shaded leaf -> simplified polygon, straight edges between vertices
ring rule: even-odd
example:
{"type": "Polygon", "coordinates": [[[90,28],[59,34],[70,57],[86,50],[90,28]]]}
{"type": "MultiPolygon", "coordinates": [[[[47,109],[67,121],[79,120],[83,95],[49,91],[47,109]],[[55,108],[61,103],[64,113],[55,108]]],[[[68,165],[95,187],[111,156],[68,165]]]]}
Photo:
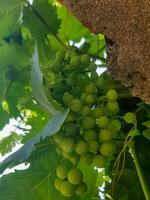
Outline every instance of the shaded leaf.
{"type": "Polygon", "coordinates": [[[147,129],[143,131],[143,135],[149,140],[150,140],[150,129],[147,129]]]}
{"type": "Polygon", "coordinates": [[[150,128],[150,120],[146,121],[142,123],[145,127],[150,128]]]}

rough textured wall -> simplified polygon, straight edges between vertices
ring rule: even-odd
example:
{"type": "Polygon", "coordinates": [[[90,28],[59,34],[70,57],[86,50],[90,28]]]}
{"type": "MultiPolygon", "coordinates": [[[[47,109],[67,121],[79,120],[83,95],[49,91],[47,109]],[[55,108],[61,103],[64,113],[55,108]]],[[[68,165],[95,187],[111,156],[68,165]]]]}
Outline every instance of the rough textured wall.
{"type": "Polygon", "coordinates": [[[94,33],[102,33],[109,38],[115,42],[108,52],[108,71],[115,79],[123,81],[121,82],[128,87],[133,95],[139,97],[145,101],[145,102],[150,103],[150,0],[60,0],[61,3],[68,7],[71,12],[86,26],[94,33]]]}

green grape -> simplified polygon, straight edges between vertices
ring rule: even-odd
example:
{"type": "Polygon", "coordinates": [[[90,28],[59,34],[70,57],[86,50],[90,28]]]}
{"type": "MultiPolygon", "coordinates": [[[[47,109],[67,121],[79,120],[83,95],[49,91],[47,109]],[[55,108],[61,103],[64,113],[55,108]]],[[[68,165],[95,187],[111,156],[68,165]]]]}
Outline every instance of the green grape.
{"type": "Polygon", "coordinates": [[[81,98],[80,98],[82,103],[84,104],[88,103],[86,102],[87,94],[88,93],[82,93],[81,98]]]}
{"type": "Polygon", "coordinates": [[[66,180],[67,181],[64,181],[61,185],[60,190],[62,195],[66,197],[72,197],[74,195],[75,191],[75,186],[70,183],[66,180]]]}
{"type": "Polygon", "coordinates": [[[73,99],[71,102],[70,106],[71,110],[75,112],[79,112],[81,110],[82,106],[81,101],[78,99],[73,99]]]}
{"type": "Polygon", "coordinates": [[[89,146],[89,152],[94,153],[94,154],[97,153],[97,152],[99,148],[99,144],[96,140],[92,140],[88,142],[89,146]]]}
{"type": "Polygon", "coordinates": [[[100,152],[102,155],[108,157],[106,156],[111,156],[113,154],[114,150],[114,144],[110,142],[105,142],[101,144],[100,148],[100,152]]]}
{"type": "Polygon", "coordinates": [[[98,126],[101,128],[106,128],[108,126],[109,122],[108,118],[105,116],[101,116],[103,117],[99,117],[97,121],[98,126]]]}
{"type": "Polygon", "coordinates": [[[97,65],[93,62],[91,62],[88,67],[90,71],[94,72],[93,71],[95,72],[97,68],[97,65]]]}
{"type": "Polygon", "coordinates": [[[62,49],[60,52],[59,50],[56,54],[56,59],[59,63],[60,62],[64,59],[65,55],[65,53],[62,49]]]}
{"type": "Polygon", "coordinates": [[[72,153],[71,153],[64,151],[63,150],[62,154],[64,158],[70,159],[72,157],[72,153]]]}
{"type": "Polygon", "coordinates": [[[88,116],[84,118],[82,123],[84,128],[87,129],[92,129],[95,125],[95,119],[94,119],[91,117],[88,116]]]}
{"type": "Polygon", "coordinates": [[[60,63],[56,60],[55,59],[51,65],[51,70],[53,73],[57,73],[61,71],[62,68],[60,63]]]}
{"type": "Polygon", "coordinates": [[[74,166],[76,164],[79,158],[80,157],[76,154],[73,154],[69,159],[72,163],[74,166]]]}
{"type": "Polygon", "coordinates": [[[91,111],[89,107],[87,106],[83,106],[82,111],[81,109],[81,114],[84,116],[90,115],[91,111]]]}
{"type": "Polygon", "coordinates": [[[80,170],[76,168],[72,168],[68,173],[67,176],[68,180],[71,184],[75,185],[79,184],[82,180],[82,174],[80,170]]]}
{"type": "Polygon", "coordinates": [[[55,187],[59,192],[60,190],[60,188],[62,184],[64,181],[64,180],[57,178],[56,178],[54,183],[55,187]]]}
{"type": "Polygon", "coordinates": [[[59,134],[61,133],[56,133],[58,134],[54,134],[53,137],[54,141],[59,145],[60,145],[62,141],[64,138],[65,137],[59,134]]]}
{"type": "Polygon", "coordinates": [[[111,132],[113,135],[114,136],[118,130],[119,131],[121,128],[121,122],[120,121],[116,119],[117,120],[113,120],[109,123],[108,128],[111,132]]]}
{"type": "Polygon", "coordinates": [[[61,179],[65,179],[67,176],[68,171],[66,167],[64,166],[66,165],[61,164],[57,166],[56,173],[57,177],[61,179]]]}
{"type": "Polygon", "coordinates": [[[68,116],[67,114],[66,122],[74,122],[75,120],[75,116],[73,112],[69,112],[68,116]]]}
{"type": "Polygon", "coordinates": [[[93,159],[93,165],[98,168],[103,168],[104,167],[106,162],[106,158],[102,155],[96,155],[93,159]]]}
{"type": "Polygon", "coordinates": [[[86,100],[87,104],[92,105],[90,104],[94,104],[96,100],[95,96],[94,96],[90,94],[88,96],[87,94],[86,100]]]}
{"type": "Polygon", "coordinates": [[[65,105],[69,105],[70,103],[73,99],[73,97],[70,93],[66,92],[65,92],[62,98],[65,105]]]}
{"type": "Polygon", "coordinates": [[[92,115],[93,117],[98,118],[104,115],[104,108],[102,107],[97,107],[93,110],[92,111],[92,115]]]}
{"type": "Polygon", "coordinates": [[[71,65],[70,64],[66,64],[68,65],[65,65],[65,69],[67,72],[71,72],[73,69],[71,65]]]}
{"type": "Polygon", "coordinates": [[[78,185],[77,185],[75,193],[80,196],[84,195],[87,191],[87,185],[83,182],[82,182],[78,185]]]}
{"type": "Polygon", "coordinates": [[[80,64],[80,60],[79,56],[75,56],[75,55],[71,57],[70,64],[72,66],[78,66],[80,64]]]}
{"type": "Polygon", "coordinates": [[[82,155],[86,154],[88,151],[88,145],[85,141],[81,140],[77,142],[75,150],[77,154],[82,155]]]}
{"type": "Polygon", "coordinates": [[[123,117],[123,118],[127,124],[128,123],[131,124],[135,122],[136,120],[136,115],[135,114],[131,112],[127,112],[123,117]]]}
{"type": "Polygon", "coordinates": [[[84,138],[86,141],[95,140],[96,138],[96,132],[93,130],[92,129],[84,131],[84,138]]]}
{"type": "Polygon", "coordinates": [[[100,77],[99,77],[96,82],[96,84],[97,88],[102,89],[103,89],[105,85],[105,81],[104,78],[100,77]]]}
{"type": "Polygon", "coordinates": [[[108,141],[112,139],[112,135],[111,131],[107,128],[108,129],[102,129],[99,134],[99,137],[100,141],[104,142],[108,141]]]}
{"type": "Polygon", "coordinates": [[[89,85],[88,84],[85,90],[86,90],[86,93],[90,94],[95,92],[96,88],[95,84],[92,82],[90,82],[89,85]]]}
{"type": "Polygon", "coordinates": [[[84,64],[89,64],[90,60],[90,56],[87,54],[83,55],[81,57],[81,63],[84,64]]]}
{"type": "Polygon", "coordinates": [[[108,101],[106,106],[109,112],[114,113],[112,114],[117,114],[119,111],[119,105],[117,101],[108,101]]]}
{"type": "Polygon", "coordinates": [[[68,86],[73,86],[71,87],[76,86],[77,82],[77,74],[75,73],[71,73],[67,79],[66,82],[68,86]]]}
{"type": "Polygon", "coordinates": [[[62,141],[62,142],[61,146],[64,152],[66,152],[70,153],[74,151],[75,147],[75,143],[73,139],[68,137],[66,139],[65,137],[62,141]]]}
{"type": "Polygon", "coordinates": [[[107,99],[111,101],[116,101],[117,97],[118,99],[118,94],[116,90],[109,90],[106,95],[107,99]]]}
{"type": "Polygon", "coordinates": [[[80,163],[84,164],[85,165],[91,165],[92,161],[92,154],[88,153],[84,155],[81,155],[80,158],[80,163]]]}

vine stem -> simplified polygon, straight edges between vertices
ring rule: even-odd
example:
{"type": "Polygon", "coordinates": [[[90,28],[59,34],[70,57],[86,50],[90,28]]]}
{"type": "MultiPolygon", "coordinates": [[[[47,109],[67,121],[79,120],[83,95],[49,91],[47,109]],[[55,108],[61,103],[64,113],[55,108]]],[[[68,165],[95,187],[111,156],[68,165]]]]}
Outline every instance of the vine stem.
{"type": "Polygon", "coordinates": [[[150,200],[150,192],[148,186],[148,185],[144,176],[141,168],[139,162],[138,158],[136,154],[134,143],[133,141],[133,143],[131,142],[129,146],[130,152],[133,158],[137,173],[142,187],[143,193],[144,191],[145,198],[146,200],[150,200]]]}

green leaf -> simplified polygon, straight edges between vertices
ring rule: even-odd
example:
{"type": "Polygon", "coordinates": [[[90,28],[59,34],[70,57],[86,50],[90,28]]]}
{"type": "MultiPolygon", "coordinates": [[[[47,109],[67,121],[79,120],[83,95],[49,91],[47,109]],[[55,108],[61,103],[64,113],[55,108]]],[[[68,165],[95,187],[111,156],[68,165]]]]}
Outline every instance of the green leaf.
{"type": "Polygon", "coordinates": [[[22,0],[1,0],[0,3],[0,26],[1,24],[0,33],[0,38],[6,37],[10,35],[15,31],[17,26],[20,19],[21,11],[23,4],[24,1],[22,0]]]}
{"type": "Polygon", "coordinates": [[[68,110],[66,110],[56,115],[52,118],[51,118],[47,124],[41,132],[35,136],[30,140],[22,147],[17,151],[11,155],[6,158],[0,165],[0,173],[1,173],[7,168],[11,168],[16,165],[25,161],[30,155],[34,148],[34,145],[40,142],[40,140],[52,135],[59,131],[59,130],[63,123],[68,113],[68,110]]]}
{"type": "Polygon", "coordinates": [[[147,129],[143,131],[143,135],[149,140],[150,140],[150,129],[147,129]]]}
{"type": "Polygon", "coordinates": [[[145,127],[150,128],[150,120],[146,121],[142,123],[145,127]]]}
{"type": "Polygon", "coordinates": [[[29,7],[24,8],[23,15],[23,20],[24,24],[31,32],[33,37],[38,41],[38,40],[42,40],[46,38],[48,34],[56,35],[58,29],[60,25],[60,21],[57,17],[56,12],[56,7],[55,7],[48,3],[48,0],[34,0],[33,5],[31,5],[29,9],[29,7]]]}

